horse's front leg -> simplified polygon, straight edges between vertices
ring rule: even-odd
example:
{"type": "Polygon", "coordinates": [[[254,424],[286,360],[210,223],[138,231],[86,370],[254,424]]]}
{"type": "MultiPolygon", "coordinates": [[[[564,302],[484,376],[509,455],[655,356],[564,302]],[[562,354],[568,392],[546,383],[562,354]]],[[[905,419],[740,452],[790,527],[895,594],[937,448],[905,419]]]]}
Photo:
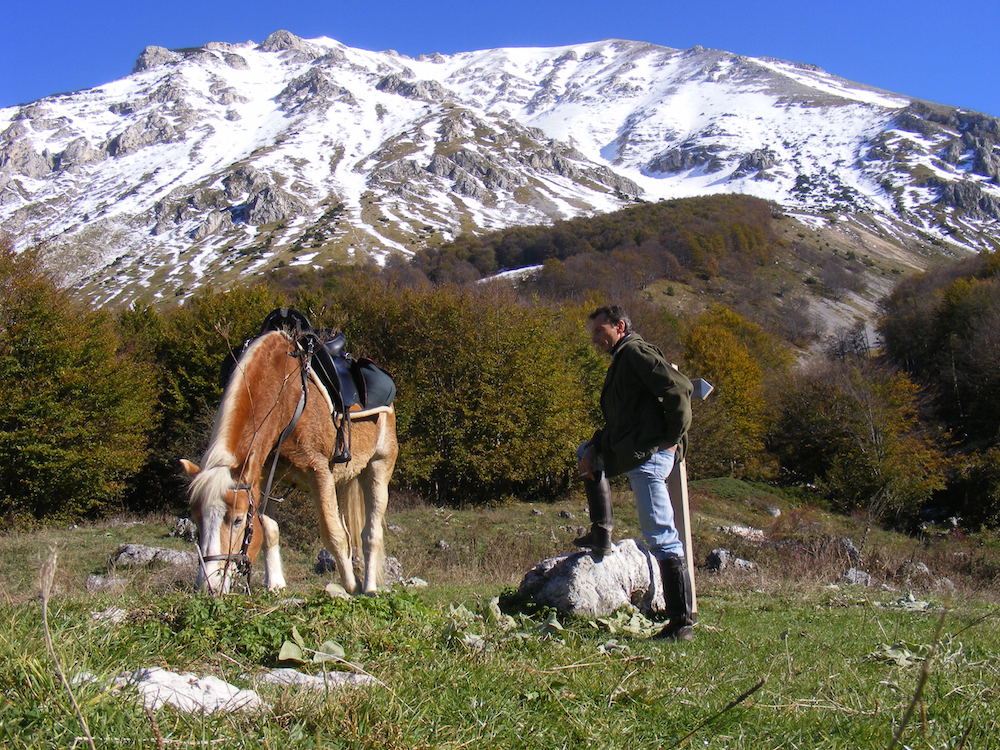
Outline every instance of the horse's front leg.
{"type": "Polygon", "coordinates": [[[264,585],[270,591],[277,591],[286,587],[286,581],[284,575],[279,543],[280,539],[279,527],[276,521],[265,515],[260,516],[263,537],[264,569],[264,585]]]}
{"type": "Polygon", "coordinates": [[[388,487],[393,468],[393,462],[386,459],[373,459],[359,477],[365,504],[365,524],[362,538],[365,561],[364,593],[374,593],[383,582],[384,556],[384,517],[388,502],[388,487]]]}
{"type": "Polygon", "coordinates": [[[343,587],[349,593],[356,593],[357,583],[353,568],[348,535],[338,507],[338,500],[333,476],[328,467],[324,466],[312,471],[310,475],[313,496],[320,522],[321,537],[326,547],[331,553],[339,570],[343,587]]]}

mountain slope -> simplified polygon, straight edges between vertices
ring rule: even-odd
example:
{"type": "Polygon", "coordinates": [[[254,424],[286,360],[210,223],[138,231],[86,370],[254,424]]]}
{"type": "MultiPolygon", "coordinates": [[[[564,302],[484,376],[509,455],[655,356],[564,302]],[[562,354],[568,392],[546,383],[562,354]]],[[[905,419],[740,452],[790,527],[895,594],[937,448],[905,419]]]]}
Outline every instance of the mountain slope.
{"type": "Polygon", "coordinates": [[[213,44],[186,50],[145,49],[132,75],[100,87],[0,110],[0,222],[21,244],[45,242],[54,268],[101,303],[182,295],[201,283],[229,284],[237,277],[285,264],[320,264],[404,252],[449,239],[462,231],[479,231],[613,210],[634,201],[723,192],[746,193],[775,201],[814,226],[845,218],[892,244],[926,250],[995,248],[1000,214],[1000,120],[963,110],[924,103],[838,78],[811,66],[695,48],[686,51],[616,40],[556,48],[502,49],[415,58],[350,48],[330,39],[303,40],[280,30],[260,44],[213,44]]]}

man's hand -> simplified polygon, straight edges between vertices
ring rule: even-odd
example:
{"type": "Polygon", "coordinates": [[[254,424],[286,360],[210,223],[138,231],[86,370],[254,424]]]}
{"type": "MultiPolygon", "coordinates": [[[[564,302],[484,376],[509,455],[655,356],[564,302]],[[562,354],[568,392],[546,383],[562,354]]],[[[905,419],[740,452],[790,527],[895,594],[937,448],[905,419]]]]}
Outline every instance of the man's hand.
{"type": "Polygon", "coordinates": [[[585,477],[592,480],[596,480],[597,460],[597,451],[593,445],[588,444],[584,450],[578,462],[578,470],[581,476],[585,477]]]}

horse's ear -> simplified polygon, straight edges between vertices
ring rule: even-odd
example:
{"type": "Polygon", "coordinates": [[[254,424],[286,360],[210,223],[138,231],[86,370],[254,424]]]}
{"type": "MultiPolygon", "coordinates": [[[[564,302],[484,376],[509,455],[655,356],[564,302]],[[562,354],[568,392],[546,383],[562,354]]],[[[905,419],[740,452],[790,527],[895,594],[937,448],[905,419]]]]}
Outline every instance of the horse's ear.
{"type": "Polygon", "coordinates": [[[185,459],[180,459],[180,463],[183,470],[189,477],[193,477],[199,473],[200,473],[201,469],[198,465],[185,459]]]}

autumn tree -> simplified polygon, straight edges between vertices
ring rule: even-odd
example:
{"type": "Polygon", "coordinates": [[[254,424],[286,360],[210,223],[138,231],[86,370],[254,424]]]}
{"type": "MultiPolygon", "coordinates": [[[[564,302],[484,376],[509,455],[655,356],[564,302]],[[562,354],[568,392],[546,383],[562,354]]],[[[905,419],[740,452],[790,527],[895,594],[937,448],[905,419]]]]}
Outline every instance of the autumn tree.
{"type": "Polygon", "coordinates": [[[781,461],[782,469],[794,480],[816,484],[839,510],[863,509],[879,519],[900,522],[913,518],[918,507],[944,485],[944,457],[917,417],[918,389],[905,375],[870,362],[841,360],[831,361],[791,378],[781,400],[778,418],[769,443],[781,461]]]}
{"type": "Polygon", "coordinates": [[[111,315],[91,309],[57,286],[44,272],[38,252],[15,253],[8,242],[0,249],[0,514],[30,516],[39,519],[69,519],[98,514],[116,507],[131,476],[139,469],[147,453],[147,434],[151,428],[155,393],[151,368],[127,354],[111,315]]]}
{"type": "Polygon", "coordinates": [[[575,462],[575,447],[593,432],[595,407],[604,367],[591,348],[583,330],[584,313],[568,315],[556,308],[519,303],[513,293],[500,287],[467,289],[391,288],[376,279],[343,278],[316,311],[316,318],[346,331],[353,353],[371,356],[394,375],[398,390],[396,405],[401,449],[395,483],[413,488],[435,501],[456,504],[486,504],[514,498],[551,497],[566,488],[575,462]]]}
{"type": "Polygon", "coordinates": [[[183,485],[176,468],[179,458],[197,459],[206,447],[224,384],[220,381],[220,368],[227,357],[238,352],[244,340],[258,334],[264,316],[284,303],[285,298],[266,286],[256,285],[236,288],[223,292],[204,289],[185,302],[161,311],[148,307],[135,307],[120,314],[119,322],[137,356],[142,357],[154,367],[157,375],[158,409],[150,456],[139,474],[133,479],[129,492],[129,505],[138,509],[175,506],[183,502],[183,485]]]}
{"type": "Polygon", "coordinates": [[[716,306],[695,320],[688,330],[684,340],[686,373],[690,378],[702,377],[714,385],[716,390],[710,399],[696,406],[691,432],[692,450],[690,460],[693,472],[701,476],[725,475],[763,477],[770,473],[770,463],[764,446],[772,415],[767,389],[767,382],[784,375],[792,360],[783,345],[756,325],[723,306],[716,306]]]}

